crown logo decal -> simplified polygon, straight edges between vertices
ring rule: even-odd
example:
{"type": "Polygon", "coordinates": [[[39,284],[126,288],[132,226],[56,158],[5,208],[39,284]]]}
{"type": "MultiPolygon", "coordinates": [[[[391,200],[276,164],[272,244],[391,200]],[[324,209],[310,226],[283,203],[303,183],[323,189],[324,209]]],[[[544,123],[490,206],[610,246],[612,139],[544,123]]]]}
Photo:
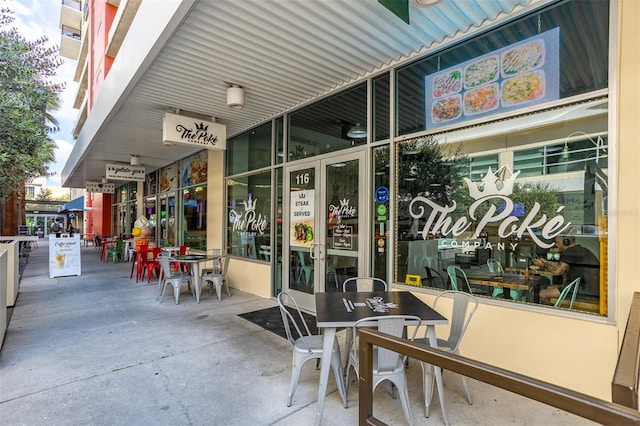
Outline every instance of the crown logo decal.
{"type": "Polygon", "coordinates": [[[256,206],[257,199],[253,200],[250,198],[249,197],[247,201],[242,201],[245,211],[254,211],[256,206]]]}
{"type": "Polygon", "coordinates": [[[340,203],[341,207],[348,207],[349,205],[350,200],[346,199],[345,197],[344,199],[340,200],[340,203]]]}
{"type": "Polygon", "coordinates": [[[208,124],[206,127],[203,122],[200,122],[200,124],[196,123],[196,130],[199,131],[203,131],[203,132],[207,131],[208,127],[208,124]]]}
{"type": "Polygon", "coordinates": [[[490,167],[487,173],[482,179],[481,184],[476,184],[466,177],[464,180],[469,189],[469,195],[476,200],[487,197],[494,196],[508,196],[512,194],[515,181],[520,172],[519,170],[513,174],[507,165],[503,166],[494,173],[490,167]],[[510,176],[505,180],[505,177],[508,171],[510,176]],[[478,186],[483,186],[481,191],[478,186]]]}

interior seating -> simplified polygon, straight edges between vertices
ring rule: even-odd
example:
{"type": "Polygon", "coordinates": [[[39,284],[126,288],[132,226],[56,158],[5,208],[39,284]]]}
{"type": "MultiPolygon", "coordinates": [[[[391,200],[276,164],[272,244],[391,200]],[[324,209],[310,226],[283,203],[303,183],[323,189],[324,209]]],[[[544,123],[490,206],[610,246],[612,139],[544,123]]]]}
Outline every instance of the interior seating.
{"type": "MultiPolygon", "coordinates": [[[[300,373],[304,364],[311,359],[320,359],[323,355],[323,337],[320,335],[312,335],[295,299],[289,293],[281,292],[277,298],[287,338],[293,348],[292,372],[291,381],[287,402],[287,406],[290,407],[297,388],[300,373]]],[[[343,371],[341,363],[340,349],[336,338],[332,350],[330,366],[331,365],[338,389],[342,397],[345,409],[347,405],[346,398],[346,393],[343,380],[343,371]]]]}
{"type": "MultiPolygon", "coordinates": [[[[504,274],[504,269],[502,265],[498,260],[491,258],[487,259],[487,266],[490,272],[502,275],[504,274]]],[[[510,289],[510,295],[512,300],[526,301],[527,293],[521,290],[515,289],[510,289]]],[[[504,294],[504,289],[501,287],[494,287],[492,294],[492,298],[503,298],[504,294]]]]}
{"type": "Polygon", "coordinates": [[[421,279],[423,286],[438,288],[445,290],[447,289],[447,285],[446,281],[442,275],[436,270],[430,267],[425,266],[426,273],[426,277],[421,279]]]}
{"type": "Polygon", "coordinates": [[[451,287],[454,290],[467,292],[471,294],[481,294],[486,295],[487,293],[482,287],[478,286],[471,286],[468,280],[465,272],[460,267],[453,265],[447,266],[447,273],[450,279],[451,287]]]}
{"type": "Polygon", "coordinates": [[[569,305],[569,310],[573,309],[577,294],[577,293],[581,279],[580,276],[573,281],[564,287],[554,305],[556,307],[561,307],[563,302],[566,298],[571,291],[572,295],[569,305]]]}
{"type": "MultiPolygon", "coordinates": [[[[478,299],[468,293],[454,290],[448,290],[438,295],[434,300],[433,309],[437,307],[439,301],[444,297],[448,298],[453,297],[453,304],[450,319],[450,327],[448,337],[445,339],[437,338],[437,348],[444,351],[448,351],[454,354],[459,354],[459,346],[471,320],[478,306],[478,299]]],[[[423,374],[423,389],[425,400],[425,417],[429,417],[429,409],[431,401],[427,395],[433,396],[433,385],[435,378],[432,365],[422,362],[421,363],[423,374]]],[[[438,393],[443,417],[446,425],[448,423],[445,410],[444,395],[444,390],[439,388],[438,393]]],[[[460,376],[467,400],[470,405],[472,404],[471,396],[465,376],[460,376]]],[[[425,336],[414,341],[430,345],[425,331],[425,336]]]]}
{"type": "MultiPolygon", "coordinates": [[[[398,389],[404,415],[409,425],[414,424],[411,412],[405,370],[405,364],[406,356],[401,356],[397,353],[380,347],[374,347],[373,362],[373,391],[383,380],[388,380],[398,389]]],[[[422,320],[416,316],[393,315],[381,317],[369,317],[357,321],[351,329],[355,337],[359,328],[364,327],[375,327],[382,332],[397,337],[403,337],[406,325],[415,325],[409,340],[413,341],[422,320]]],[[[359,379],[359,351],[356,338],[354,339],[349,352],[349,359],[346,372],[346,395],[348,395],[351,379],[351,371],[354,370],[359,379]]]]}

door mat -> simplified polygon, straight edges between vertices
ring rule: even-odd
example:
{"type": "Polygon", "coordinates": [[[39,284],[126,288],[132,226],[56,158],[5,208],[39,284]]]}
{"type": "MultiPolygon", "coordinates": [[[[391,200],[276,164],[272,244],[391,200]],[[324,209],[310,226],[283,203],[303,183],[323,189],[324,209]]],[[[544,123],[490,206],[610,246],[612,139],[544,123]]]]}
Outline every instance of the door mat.
{"type": "MultiPolygon", "coordinates": [[[[270,308],[239,314],[238,316],[255,324],[273,333],[286,339],[286,335],[280,310],[278,306],[270,308]]],[[[318,334],[315,316],[303,312],[303,316],[311,333],[314,334],[318,334]]],[[[297,317],[296,312],[292,312],[292,316],[297,317]]],[[[304,330],[301,325],[301,330],[304,334],[304,330]]],[[[295,330],[292,330],[295,336],[295,330]]]]}

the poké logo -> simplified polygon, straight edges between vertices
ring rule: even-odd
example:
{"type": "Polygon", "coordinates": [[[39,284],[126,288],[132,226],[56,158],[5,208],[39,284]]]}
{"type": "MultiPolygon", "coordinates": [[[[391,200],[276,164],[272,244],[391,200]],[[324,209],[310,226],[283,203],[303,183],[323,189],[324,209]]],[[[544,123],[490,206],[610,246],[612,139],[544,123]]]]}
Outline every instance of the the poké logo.
{"type": "Polygon", "coordinates": [[[269,221],[267,216],[260,213],[256,214],[255,210],[258,199],[252,199],[250,195],[247,200],[242,202],[244,208],[244,212],[238,212],[234,209],[231,209],[229,216],[229,221],[233,224],[232,229],[242,235],[254,235],[258,234],[263,235],[268,225],[269,221]]]}
{"type": "Polygon", "coordinates": [[[199,144],[208,145],[215,145],[218,140],[218,135],[208,133],[208,125],[206,125],[202,122],[199,123],[195,122],[195,129],[187,127],[181,124],[176,125],[176,130],[181,136],[181,138],[190,142],[199,144]]]}
{"type": "Polygon", "coordinates": [[[349,206],[350,200],[345,198],[340,201],[340,205],[338,206],[331,204],[328,209],[329,211],[330,222],[334,224],[340,224],[343,218],[351,218],[355,217],[357,213],[357,209],[353,206],[349,206]]]}
{"type": "MultiPolygon", "coordinates": [[[[495,175],[490,167],[481,184],[482,188],[467,178],[463,179],[469,188],[469,195],[476,200],[469,206],[468,217],[464,216],[454,221],[449,215],[457,209],[455,201],[449,206],[441,206],[423,196],[413,198],[409,207],[409,214],[416,219],[425,218],[428,206],[431,210],[421,234],[423,238],[427,238],[428,233],[440,233],[445,237],[449,236],[456,237],[460,236],[470,228],[474,222],[477,224],[473,238],[478,238],[487,225],[498,225],[498,236],[503,239],[514,237],[522,238],[526,234],[540,247],[548,248],[552,247],[554,238],[568,229],[571,224],[560,214],[550,218],[543,214],[536,220],[542,206],[536,201],[527,215],[522,218],[514,212],[515,204],[509,196],[513,193],[513,187],[516,179],[520,172],[512,173],[507,166],[503,166],[495,175]],[[479,206],[487,205],[487,210],[481,218],[475,216],[479,206]],[[499,183],[498,176],[502,175],[503,168],[511,176],[499,183]],[[498,205],[505,206],[498,211],[498,205]],[[551,242],[542,241],[539,236],[551,242]],[[533,231],[538,230],[539,234],[533,231]]],[[[565,206],[560,206],[555,213],[561,213],[565,206]]],[[[482,248],[492,248],[489,242],[482,248]]],[[[498,249],[503,249],[504,244],[498,244],[498,249]]]]}

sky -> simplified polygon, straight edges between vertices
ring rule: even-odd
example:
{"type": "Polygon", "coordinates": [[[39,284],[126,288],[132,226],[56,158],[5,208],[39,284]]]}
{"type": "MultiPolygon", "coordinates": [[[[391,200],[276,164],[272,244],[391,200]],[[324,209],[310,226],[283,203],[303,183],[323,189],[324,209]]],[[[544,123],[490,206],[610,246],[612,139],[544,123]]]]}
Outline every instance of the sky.
{"type": "MultiPolygon", "coordinates": [[[[74,142],[72,132],[79,110],[72,108],[79,84],[73,81],[77,61],[62,58],[64,62],[57,70],[57,75],[51,80],[57,82],[63,82],[67,85],[65,89],[60,95],[60,108],[50,113],[59,121],[60,129],[57,133],[50,134],[51,139],[56,143],[55,161],[49,165],[49,171],[55,174],[47,179],[47,186],[61,187],[61,172],[72,149],[74,142]]],[[[11,25],[16,28],[25,39],[33,41],[42,36],[46,36],[48,40],[47,45],[59,48],[61,31],[59,27],[61,6],[61,0],[0,0],[0,6],[11,10],[15,19],[11,25]]]]}

